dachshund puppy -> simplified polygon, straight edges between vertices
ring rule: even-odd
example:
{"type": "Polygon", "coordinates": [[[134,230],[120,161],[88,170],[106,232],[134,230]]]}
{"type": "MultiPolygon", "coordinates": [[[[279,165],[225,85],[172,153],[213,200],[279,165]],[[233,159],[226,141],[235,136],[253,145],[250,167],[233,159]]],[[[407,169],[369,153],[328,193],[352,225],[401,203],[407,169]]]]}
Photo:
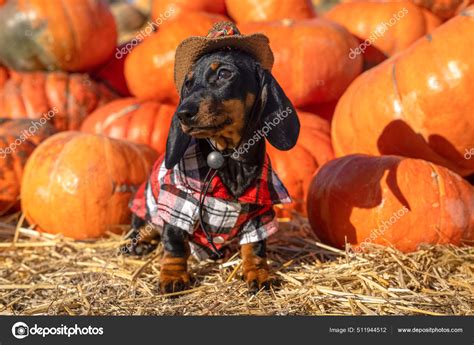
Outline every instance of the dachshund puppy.
{"type": "Polygon", "coordinates": [[[263,68],[250,54],[234,49],[222,49],[205,54],[198,59],[186,76],[182,85],[180,102],[173,118],[168,138],[164,161],[157,162],[148,182],[141,187],[132,203],[134,244],[127,251],[133,254],[143,254],[153,250],[149,235],[159,229],[164,247],[164,256],[161,267],[160,288],[166,293],[187,289],[190,283],[190,276],[187,270],[187,259],[191,253],[199,258],[208,257],[215,258],[219,256],[219,248],[236,236],[240,238],[243,272],[243,276],[251,290],[255,291],[269,286],[269,270],[266,259],[266,238],[277,230],[277,223],[272,205],[291,202],[287,191],[273,170],[265,150],[266,140],[277,149],[288,150],[295,145],[299,132],[299,122],[295,110],[281,88],[268,70],[263,68]],[[213,155],[224,165],[216,170],[211,168],[213,155]]]}

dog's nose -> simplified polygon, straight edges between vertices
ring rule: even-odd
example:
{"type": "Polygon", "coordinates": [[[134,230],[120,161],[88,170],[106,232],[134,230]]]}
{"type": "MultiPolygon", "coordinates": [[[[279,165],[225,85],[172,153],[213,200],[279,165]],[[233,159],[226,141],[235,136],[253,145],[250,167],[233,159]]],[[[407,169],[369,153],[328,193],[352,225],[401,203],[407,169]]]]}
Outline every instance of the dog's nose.
{"type": "Polygon", "coordinates": [[[192,118],[195,114],[194,114],[187,110],[180,110],[178,113],[178,117],[182,122],[186,122],[192,118]]]}
{"type": "Polygon", "coordinates": [[[191,106],[192,105],[188,105],[186,106],[182,106],[178,109],[177,114],[178,117],[182,123],[187,124],[188,124],[197,113],[198,111],[197,107],[191,106]]]}

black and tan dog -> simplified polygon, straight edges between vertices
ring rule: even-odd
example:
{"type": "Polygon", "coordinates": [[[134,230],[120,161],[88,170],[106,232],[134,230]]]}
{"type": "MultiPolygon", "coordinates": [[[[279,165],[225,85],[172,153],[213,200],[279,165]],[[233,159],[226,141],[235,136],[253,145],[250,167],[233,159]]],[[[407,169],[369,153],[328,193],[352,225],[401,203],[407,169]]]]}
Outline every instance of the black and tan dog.
{"type": "Polygon", "coordinates": [[[180,103],[174,116],[168,137],[165,160],[156,164],[148,182],[141,188],[132,204],[134,241],[127,251],[136,254],[145,254],[155,247],[149,243],[154,231],[143,231],[152,224],[159,228],[165,252],[161,267],[160,286],[163,292],[173,292],[187,288],[191,282],[187,269],[187,259],[191,252],[199,257],[207,256],[216,257],[222,245],[234,237],[240,237],[243,275],[252,291],[269,285],[269,274],[265,250],[265,239],[276,230],[277,225],[272,205],[290,201],[286,190],[272,169],[265,148],[265,139],[279,150],[288,150],[295,145],[299,132],[299,122],[294,108],[270,72],[273,62],[273,57],[266,37],[260,34],[242,36],[232,23],[218,23],[207,37],[194,37],[184,41],[176,52],[175,79],[180,95],[180,103]]]}

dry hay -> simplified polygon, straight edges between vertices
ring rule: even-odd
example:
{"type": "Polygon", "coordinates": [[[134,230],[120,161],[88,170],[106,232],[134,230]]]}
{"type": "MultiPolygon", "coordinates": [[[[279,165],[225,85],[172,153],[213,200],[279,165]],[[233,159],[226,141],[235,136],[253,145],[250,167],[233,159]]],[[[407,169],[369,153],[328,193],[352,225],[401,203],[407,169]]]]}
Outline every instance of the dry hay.
{"type": "Polygon", "coordinates": [[[474,247],[435,246],[423,248],[414,253],[404,254],[392,249],[373,246],[363,253],[354,254],[321,244],[310,231],[306,219],[298,217],[291,222],[282,224],[282,230],[269,243],[268,252],[272,267],[279,284],[267,292],[263,291],[251,296],[240,278],[240,260],[237,253],[219,263],[209,262],[191,262],[190,267],[197,281],[192,289],[172,296],[160,294],[157,289],[160,266],[159,261],[160,251],[145,258],[128,257],[117,255],[117,249],[123,241],[117,234],[95,242],[79,242],[56,236],[42,234],[30,229],[6,225],[3,221],[0,227],[0,314],[33,315],[208,315],[313,315],[317,314],[346,315],[410,315],[414,314],[437,315],[472,315],[474,303],[474,247]]]}

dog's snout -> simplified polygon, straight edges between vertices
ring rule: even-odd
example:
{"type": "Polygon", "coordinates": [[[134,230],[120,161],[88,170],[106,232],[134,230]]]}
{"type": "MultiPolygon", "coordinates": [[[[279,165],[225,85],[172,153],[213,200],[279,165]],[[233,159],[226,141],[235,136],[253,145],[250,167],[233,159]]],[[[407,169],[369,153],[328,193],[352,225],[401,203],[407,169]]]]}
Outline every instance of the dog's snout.
{"type": "Polygon", "coordinates": [[[195,106],[193,106],[190,104],[184,106],[180,106],[177,113],[178,117],[182,123],[187,124],[188,124],[197,113],[199,109],[195,106]]]}

